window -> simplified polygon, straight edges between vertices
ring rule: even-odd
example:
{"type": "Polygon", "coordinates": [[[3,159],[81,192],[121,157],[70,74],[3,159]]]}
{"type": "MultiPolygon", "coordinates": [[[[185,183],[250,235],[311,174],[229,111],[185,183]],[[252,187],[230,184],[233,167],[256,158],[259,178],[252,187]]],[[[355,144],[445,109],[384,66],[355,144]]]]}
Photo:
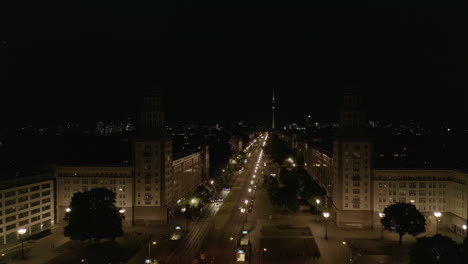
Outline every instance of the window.
{"type": "Polygon", "coordinates": [[[151,205],[151,200],[145,200],[145,204],[149,205],[150,203],[151,205]]]}
{"type": "Polygon", "coordinates": [[[47,184],[42,184],[42,189],[50,188],[50,183],[45,183],[47,184]]]}
{"type": "Polygon", "coordinates": [[[404,182],[400,182],[399,184],[399,188],[406,188],[406,183],[404,182]]]}
{"type": "Polygon", "coordinates": [[[416,182],[410,182],[409,184],[409,188],[416,188],[416,182]]]}
{"type": "Polygon", "coordinates": [[[41,194],[37,193],[30,196],[31,199],[35,199],[39,197],[40,195],[41,194]]]}
{"type": "Polygon", "coordinates": [[[29,204],[22,204],[21,206],[20,204],[18,209],[19,211],[29,208],[29,204]]]}
{"type": "Polygon", "coordinates": [[[48,212],[44,214],[43,213],[42,218],[46,218],[50,216],[51,215],[50,212],[48,212]]]}
{"type": "Polygon", "coordinates": [[[5,206],[11,205],[16,203],[16,199],[13,199],[5,201],[5,206]]]}
{"type": "Polygon", "coordinates": [[[353,181],[353,186],[358,187],[360,186],[360,182],[358,181],[353,181]]]}
{"type": "Polygon", "coordinates": [[[419,183],[419,188],[426,188],[426,183],[422,182],[419,183]]]}
{"type": "Polygon", "coordinates": [[[22,196],[24,197],[19,197],[18,199],[18,203],[19,202],[27,201],[28,200],[28,196],[22,196]]]}
{"type": "Polygon", "coordinates": [[[82,179],[82,184],[88,184],[88,179],[82,179]]]}
{"type": "Polygon", "coordinates": [[[28,221],[30,220],[26,219],[24,220],[23,220],[19,222],[19,226],[23,226],[28,224],[30,222],[28,221]]]}
{"type": "Polygon", "coordinates": [[[149,178],[145,178],[145,184],[151,184],[151,179],[149,178]]]}
{"type": "Polygon", "coordinates": [[[35,214],[40,212],[40,208],[36,208],[36,209],[31,210],[31,214],[35,214]]]}
{"type": "Polygon", "coordinates": [[[24,213],[20,213],[18,216],[18,218],[23,218],[29,216],[29,212],[22,212],[24,213]]]}
{"type": "Polygon", "coordinates": [[[34,222],[40,220],[40,216],[35,216],[37,217],[32,217],[31,220],[31,222],[34,222]]]}
{"type": "Polygon", "coordinates": [[[28,192],[28,188],[23,188],[18,190],[18,194],[23,194],[28,192]]]}
{"type": "Polygon", "coordinates": [[[353,159],[360,159],[361,155],[360,156],[360,152],[356,151],[354,152],[353,152],[352,156],[353,154],[353,159]]]}
{"type": "Polygon", "coordinates": [[[82,186],[82,188],[83,192],[88,191],[88,186],[82,186]]]}
{"type": "Polygon", "coordinates": [[[42,192],[42,196],[45,196],[50,195],[50,190],[42,192]]]}
{"type": "Polygon", "coordinates": [[[360,204],[358,203],[353,203],[353,208],[355,209],[359,209],[360,208],[360,204]]]}
{"type": "Polygon", "coordinates": [[[420,197],[419,199],[419,203],[425,203],[426,202],[426,198],[424,197],[420,197]]]}
{"type": "Polygon", "coordinates": [[[36,206],[40,204],[40,201],[36,201],[31,203],[31,207],[32,207],[36,206]]]}
{"type": "Polygon", "coordinates": [[[92,179],[91,182],[91,184],[97,184],[97,179],[92,179]]]}
{"type": "Polygon", "coordinates": [[[36,191],[40,189],[40,186],[38,185],[36,186],[30,187],[30,191],[33,192],[31,191],[36,191]]]}
{"type": "Polygon", "coordinates": [[[9,197],[17,195],[16,194],[16,192],[14,191],[10,191],[5,193],[5,198],[9,197]]]}
{"type": "Polygon", "coordinates": [[[42,209],[42,211],[45,211],[50,209],[50,205],[46,205],[48,206],[43,206],[42,209]]]}
{"type": "Polygon", "coordinates": [[[425,196],[426,195],[426,191],[424,190],[419,190],[419,195],[425,196]]]}
{"type": "Polygon", "coordinates": [[[6,226],[6,231],[8,231],[16,228],[16,223],[9,225],[6,226]]]}
{"type": "Polygon", "coordinates": [[[5,217],[7,218],[5,219],[6,223],[11,222],[16,220],[16,215],[12,215],[14,216],[5,217]]]}
{"type": "Polygon", "coordinates": [[[360,189],[353,189],[353,194],[360,194],[360,189]]]}
{"type": "Polygon", "coordinates": [[[416,190],[409,190],[409,195],[412,196],[416,196],[416,190]]]}

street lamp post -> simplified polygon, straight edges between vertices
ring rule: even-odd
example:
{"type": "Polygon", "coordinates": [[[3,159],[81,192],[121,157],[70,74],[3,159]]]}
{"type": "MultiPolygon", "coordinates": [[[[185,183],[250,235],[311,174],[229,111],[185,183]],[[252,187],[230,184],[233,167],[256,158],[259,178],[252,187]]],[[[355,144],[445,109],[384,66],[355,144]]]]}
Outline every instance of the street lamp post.
{"type": "Polygon", "coordinates": [[[151,245],[156,245],[157,243],[157,241],[151,241],[153,242],[149,242],[148,245],[148,259],[151,259],[151,245]]]}
{"type": "Polygon", "coordinates": [[[436,217],[436,234],[438,234],[438,226],[439,218],[441,217],[442,213],[440,212],[434,212],[434,216],[436,217]]]}
{"type": "MultiPolygon", "coordinates": [[[[385,239],[384,238],[383,235],[384,227],[382,223],[381,226],[382,224],[381,231],[381,240],[385,239]]],[[[384,213],[380,212],[379,213],[379,217],[382,219],[385,215],[384,213]]]]}
{"type": "Polygon", "coordinates": [[[325,240],[328,240],[327,229],[327,225],[329,214],[328,212],[324,212],[323,215],[325,218],[325,240]]]}
{"type": "Polygon", "coordinates": [[[318,199],[316,199],[316,201],[317,207],[316,205],[317,214],[319,214],[319,208],[320,200],[318,199]]]}
{"type": "Polygon", "coordinates": [[[21,253],[22,255],[22,259],[24,259],[25,258],[24,253],[24,241],[23,236],[26,232],[26,229],[22,228],[23,229],[20,229],[17,231],[21,238],[21,245],[22,249],[21,253]]]}
{"type": "Polygon", "coordinates": [[[243,222],[243,226],[242,224],[243,227],[243,231],[245,228],[245,223],[247,220],[246,208],[242,207],[241,209],[241,213],[245,215],[244,221],[243,222]]]}
{"type": "Polygon", "coordinates": [[[262,262],[262,260],[264,252],[267,252],[269,250],[267,248],[263,248],[260,252],[259,257],[260,255],[260,259],[259,264],[263,263],[262,262]]]}

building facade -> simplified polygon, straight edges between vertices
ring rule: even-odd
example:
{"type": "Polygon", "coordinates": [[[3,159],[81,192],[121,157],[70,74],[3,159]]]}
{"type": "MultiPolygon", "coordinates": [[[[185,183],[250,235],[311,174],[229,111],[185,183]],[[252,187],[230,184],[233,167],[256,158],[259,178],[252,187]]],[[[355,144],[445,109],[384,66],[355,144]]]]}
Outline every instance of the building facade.
{"type": "Polygon", "coordinates": [[[23,177],[15,179],[11,179],[0,182],[0,239],[1,243],[6,244],[14,243],[21,239],[21,235],[18,232],[19,229],[26,229],[25,237],[38,233],[53,226],[55,217],[54,196],[54,187],[53,176],[50,174],[43,174],[23,177]]]}
{"type": "Polygon", "coordinates": [[[128,223],[133,220],[133,215],[134,193],[133,189],[134,183],[134,168],[130,166],[59,166],[55,168],[56,190],[57,222],[62,222],[65,216],[66,210],[70,205],[74,193],[88,191],[94,188],[106,188],[116,193],[116,206],[125,210],[124,215],[124,221],[128,223]]]}
{"type": "Polygon", "coordinates": [[[162,102],[162,92],[158,89],[149,89],[145,91],[142,105],[139,131],[133,140],[132,149],[133,165],[123,166],[60,166],[56,168],[58,220],[62,220],[74,193],[89,190],[96,187],[104,187],[117,193],[116,206],[124,210],[125,222],[123,223],[137,225],[156,223],[170,223],[173,219],[175,202],[184,198],[187,194],[191,194],[204,178],[208,178],[209,162],[209,150],[207,146],[193,151],[187,151],[183,153],[174,154],[172,137],[166,133],[165,124],[165,115],[162,102]]]}
{"type": "Polygon", "coordinates": [[[337,226],[352,228],[369,228],[380,226],[380,219],[379,214],[389,205],[395,202],[413,203],[427,218],[427,231],[434,231],[436,227],[434,212],[441,212],[443,216],[439,219],[439,228],[445,228],[462,235],[467,235],[462,225],[467,225],[468,202],[468,172],[461,171],[454,169],[432,169],[378,168],[374,167],[374,138],[365,130],[366,116],[361,106],[363,100],[353,93],[345,95],[344,108],[340,115],[340,128],[334,137],[331,152],[322,149],[313,144],[306,141],[296,141],[295,137],[289,136],[286,141],[294,148],[300,148],[305,150],[297,152],[304,156],[304,166],[314,178],[327,192],[329,198],[328,205],[337,226]]]}

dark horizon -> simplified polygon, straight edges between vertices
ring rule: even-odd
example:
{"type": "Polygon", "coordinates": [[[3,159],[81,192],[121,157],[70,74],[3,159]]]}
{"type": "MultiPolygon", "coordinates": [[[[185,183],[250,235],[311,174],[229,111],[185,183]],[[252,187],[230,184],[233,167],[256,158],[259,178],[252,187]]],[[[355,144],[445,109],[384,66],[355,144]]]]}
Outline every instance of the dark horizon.
{"type": "Polygon", "coordinates": [[[156,85],[166,90],[168,124],[194,123],[199,124],[232,124],[239,121],[269,125],[271,121],[271,91],[275,88],[277,103],[278,122],[303,122],[309,113],[313,120],[332,122],[338,120],[343,90],[349,87],[357,87],[367,91],[370,117],[375,120],[417,120],[432,123],[466,124],[468,113],[466,83],[467,79],[468,37],[461,33],[468,17],[456,9],[434,9],[418,10],[396,9],[264,9],[198,9],[195,4],[167,6],[106,6],[94,5],[69,6],[64,2],[61,7],[38,4],[20,12],[12,12],[2,23],[7,30],[0,37],[0,56],[7,58],[1,62],[3,86],[1,113],[2,123],[7,126],[29,123],[51,123],[72,121],[91,122],[110,120],[124,120],[130,116],[137,117],[139,90],[156,85]]]}

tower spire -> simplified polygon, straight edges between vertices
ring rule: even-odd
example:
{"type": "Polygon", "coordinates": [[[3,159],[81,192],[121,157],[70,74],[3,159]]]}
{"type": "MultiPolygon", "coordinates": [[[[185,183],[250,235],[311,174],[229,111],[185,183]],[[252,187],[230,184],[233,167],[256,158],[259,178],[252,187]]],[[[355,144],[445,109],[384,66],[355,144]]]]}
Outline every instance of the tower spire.
{"type": "Polygon", "coordinates": [[[275,130],[275,97],[274,88],[272,91],[272,130],[275,130]]]}

